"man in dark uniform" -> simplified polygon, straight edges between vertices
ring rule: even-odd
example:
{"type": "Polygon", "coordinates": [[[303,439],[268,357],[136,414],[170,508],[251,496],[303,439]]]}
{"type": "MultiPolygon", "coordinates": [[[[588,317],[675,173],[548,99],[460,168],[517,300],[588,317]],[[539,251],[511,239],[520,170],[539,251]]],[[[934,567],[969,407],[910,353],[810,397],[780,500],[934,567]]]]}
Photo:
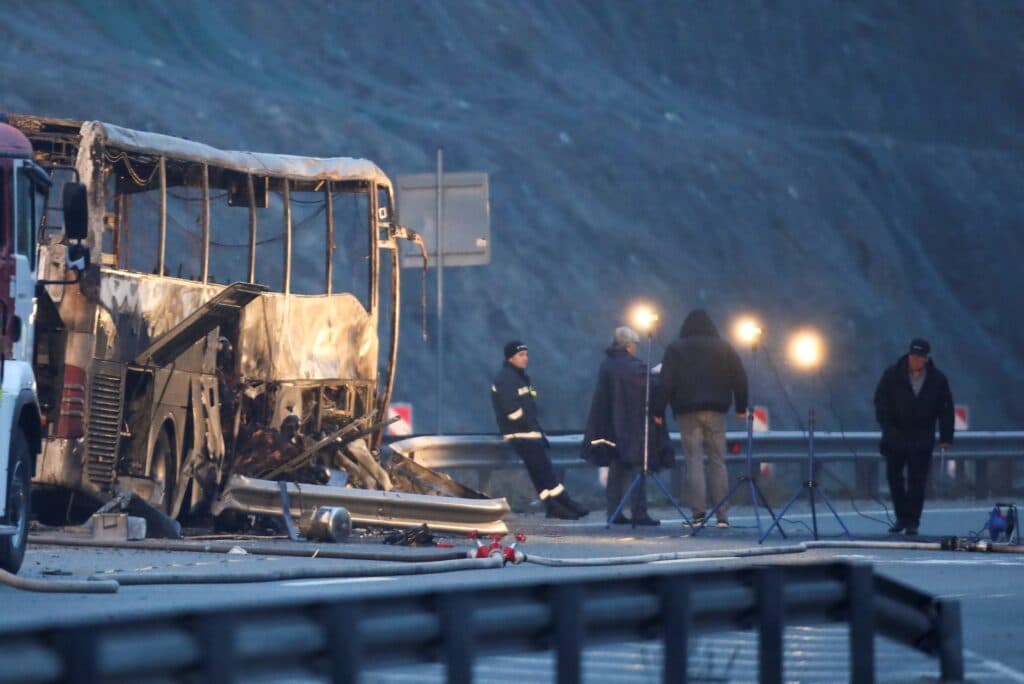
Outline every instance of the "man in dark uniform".
{"type": "MultiPolygon", "coordinates": [[[[606,356],[599,369],[597,382],[589,411],[583,446],[583,458],[595,466],[608,466],[608,482],[606,490],[607,516],[609,523],[639,526],[655,526],[661,523],[649,515],[644,481],[633,489],[630,500],[631,519],[621,515],[611,518],[635,476],[636,469],[643,469],[645,398],[648,382],[646,364],[635,355],[639,337],[631,328],[623,326],[614,331],[612,345],[605,350],[606,356]]],[[[649,440],[648,463],[650,472],[673,466],[674,457],[664,422],[651,413],[647,432],[649,440]]]]}
{"type": "Polygon", "coordinates": [[[539,497],[545,504],[548,518],[577,519],[587,515],[588,511],[573,501],[565,490],[565,485],[559,482],[547,452],[547,440],[538,420],[535,399],[536,393],[525,370],[529,361],[527,345],[519,341],[511,341],[504,346],[505,360],[492,385],[492,403],[498,427],[505,440],[509,442],[524,463],[539,497]]]}
{"type": "Polygon", "coordinates": [[[951,444],[954,432],[954,411],[952,394],[946,377],[930,359],[930,345],[926,340],[918,338],[911,342],[909,352],[884,372],[874,395],[876,417],[882,432],[880,451],[886,461],[886,473],[897,519],[888,532],[897,533],[905,530],[908,535],[917,535],[923,506],[925,485],[935,443],[935,428],[938,421],[940,446],[945,449],[951,444]],[[907,473],[906,486],[904,482],[904,468],[907,473]]]}

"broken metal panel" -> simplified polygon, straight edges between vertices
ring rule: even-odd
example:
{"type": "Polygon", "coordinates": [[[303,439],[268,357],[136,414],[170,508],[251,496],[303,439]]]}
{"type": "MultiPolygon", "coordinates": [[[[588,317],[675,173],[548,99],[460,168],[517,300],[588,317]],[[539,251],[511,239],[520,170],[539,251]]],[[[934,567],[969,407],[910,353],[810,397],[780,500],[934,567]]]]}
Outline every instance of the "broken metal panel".
{"type": "MultiPolygon", "coordinates": [[[[158,339],[223,290],[224,286],[203,284],[191,281],[104,269],[100,279],[99,303],[110,315],[116,331],[116,338],[112,344],[112,360],[128,362],[136,358],[158,339]]],[[[214,350],[210,349],[200,363],[212,371],[214,350]]]]}
{"type": "Polygon", "coordinates": [[[277,293],[265,293],[242,311],[239,345],[241,372],[246,379],[270,381],[316,379],[325,380],[333,379],[375,381],[377,374],[378,341],[375,321],[352,294],[324,296],[285,295],[277,293]]]}
{"type": "MultiPolygon", "coordinates": [[[[301,519],[309,516],[321,506],[343,507],[349,511],[353,524],[395,527],[415,527],[425,523],[437,531],[466,533],[475,530],[483,533],[507,533],[508,529],[502,518],[510,512],[506,499],[472,499],[392,492],[375,491],[319,485],[287,483],[291,517],[301,519]]],[[[235,476],[230,479],[221,495],[214,504],[212,512],[215,516],[227,510],[270,515],[281,515],[281,495],[278,482],[235,476]]]]}
{"type": "Polygon", "coordinates": [[[160,336],[145,350],[135,358],[134,363],[141,366],[155,365],[164,366],[175,360],[189,347],[217,328],[237,320],[242,309],[266,288],[245,283],[235,283],[224,289],[191,313],[171,329],[160,336]]]}

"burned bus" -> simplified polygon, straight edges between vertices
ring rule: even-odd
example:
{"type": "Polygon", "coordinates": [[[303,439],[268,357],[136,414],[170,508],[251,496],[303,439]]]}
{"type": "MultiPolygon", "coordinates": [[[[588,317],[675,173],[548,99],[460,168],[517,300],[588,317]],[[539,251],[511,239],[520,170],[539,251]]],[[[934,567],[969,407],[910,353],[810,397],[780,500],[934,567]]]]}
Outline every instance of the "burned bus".
{"type": "MultiPolygon", "coordinates": [[[[394,381],[399,321],[399,240],[419,238],[395,222],[392,182],[374,163],[358,158],[316,158],[221,150],[194,141],[101,123],[13,115],[10,121],[32,139],[37,159],[55,174],[72,173],[88,188],[90,268],[76,284],[39,292],[35,362],[45,434],[33,484],[48,518],[58,518],[74,507],[74,500],[47,494],[67,491],[96,503],[128,493],[172,517],[235,506],[256,509],[275,494],[269,480],[301,482],[305,498],[315,500],[317,491],[336,504],[340,484],[363,491],[359,502],[348,502],[358,523],[360,506],[399,524],[431,519],[432,501],[420,502],[419,515],[405,515],[387,495],[390,489],[450,494],[480,501],[468,527],[485,528],[508,507],[451,483],[451,489],[425,473],[391,473],[375,458],[394,381]]],[[[60,231],[41,229],[38,260],[46,278],[59,280],[65,271],[60,231]]]]}

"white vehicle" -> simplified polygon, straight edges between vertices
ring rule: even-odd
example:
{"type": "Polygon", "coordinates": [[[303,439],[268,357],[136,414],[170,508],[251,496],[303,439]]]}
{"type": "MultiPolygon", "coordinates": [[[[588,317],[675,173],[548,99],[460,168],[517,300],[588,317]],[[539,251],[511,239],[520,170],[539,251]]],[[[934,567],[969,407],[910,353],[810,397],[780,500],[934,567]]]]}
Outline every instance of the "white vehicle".
{"type": "MultiPolygon", "coordinates": [[[[24,134],[6,123],[0,114],[0,359],[0,528],[0,569],[17,573],[24,559],[30,511],[30,484],[41,447],[42,429],[33,362],[37,285],[54,284],[37,278],[37,231],[42,224],[51,185],[50,176],[33,160],[30,142],[24,134]]],[[[86,229],[86,201],[84,185],[70,182],[65,185],[65,239],[82,239],[86,229]]],[[[73,244],[69,263],[85,249],[73,244]]]]}

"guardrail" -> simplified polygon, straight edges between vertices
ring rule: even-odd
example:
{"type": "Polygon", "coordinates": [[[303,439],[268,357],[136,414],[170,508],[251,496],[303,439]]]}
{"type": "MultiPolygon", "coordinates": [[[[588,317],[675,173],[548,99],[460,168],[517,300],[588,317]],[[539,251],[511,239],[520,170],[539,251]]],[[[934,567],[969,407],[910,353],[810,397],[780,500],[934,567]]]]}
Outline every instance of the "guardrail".
{"type": "Polygon", "coordinates": [[[367,667],[422,662],[445,662],[448,682],[471,683],[475,658],[492,653],[555,651],[557,682],[575,684],[582,680],[581,658],[584,647],[625,640],[660,640],[664,643],[663,682],[686,682],[689,644],[694,635],[729,629],[753,629],[759,632],[759,682],[783,682],[783,627],[841,621],[850,625],[850,680],[859,684],[875,681],[874,638],[877,633],[938,659],[942,681],[960,681],[964,673],[959,602],[935,598],[914,588],[873,574],[872,567],[842,562],[705,571],[650,570],[625,577],[611,571],[583,580],[555,581],[516,577],[501,586],[501,603],[478,599],[493,592],[494,586],[468,577],[454,589],[372,594],[326,601],[320,598],[260,608],[211,608],[150,618],[112,617],[103,621],[21,632],[0,629],[0,683],[25,681],[88,684],[107,681],[203,681],[229,683],[255,676],[264,681],[316,677],[335,682],[355,682],[367,667]]]}
{"type": "MultiPolygon", "coordinates": [[[[464,468],[478,471],[482,489],[486,488],[491,471],[512,467],[522,467],[520,461],[500,437],[492,435],[434,436],[429,435],[407,438],[390,444],[391,448],[429,468],[442,470],[464,468]]],[[[1024,461],[1024,432],[965,431],[957,434],[953,445],[946,453],[947,460],[976,462],[975,495],[980,498],[988,496],[990,489],[987,464],[990,459],[1007,459],[1013,462],[1024,461]]],[[[861,472],[876,471],[882,459],[878,452],[879,432],[823,432],[815,431],[815,459],[820,462],[848,462],[856,464],[861,472]]],[[[805,461],[807,451],[807,434],[801,431],[775,431],[754,434],[754,461],[780,463],[805,461]]],[[[582,434],[549,436],[551,458],[557,468],[571,468],[589,465],[580,458],[582,434]]],[[[745,432],[728,432],[727,437],[729,444],[738,446],[738,451],[728,454],[727,463],[744,462],[747,436],[745,432]]],[[[678,494],[681,486],[680,470],[682,460],[679,433],[672,433],[671,437],[677,453],[677,465],[673,473],[673,488],[678,494]]],[[[878,477],[858,476],[857,493],[864,496],[875,496],[878,477]]]]}

